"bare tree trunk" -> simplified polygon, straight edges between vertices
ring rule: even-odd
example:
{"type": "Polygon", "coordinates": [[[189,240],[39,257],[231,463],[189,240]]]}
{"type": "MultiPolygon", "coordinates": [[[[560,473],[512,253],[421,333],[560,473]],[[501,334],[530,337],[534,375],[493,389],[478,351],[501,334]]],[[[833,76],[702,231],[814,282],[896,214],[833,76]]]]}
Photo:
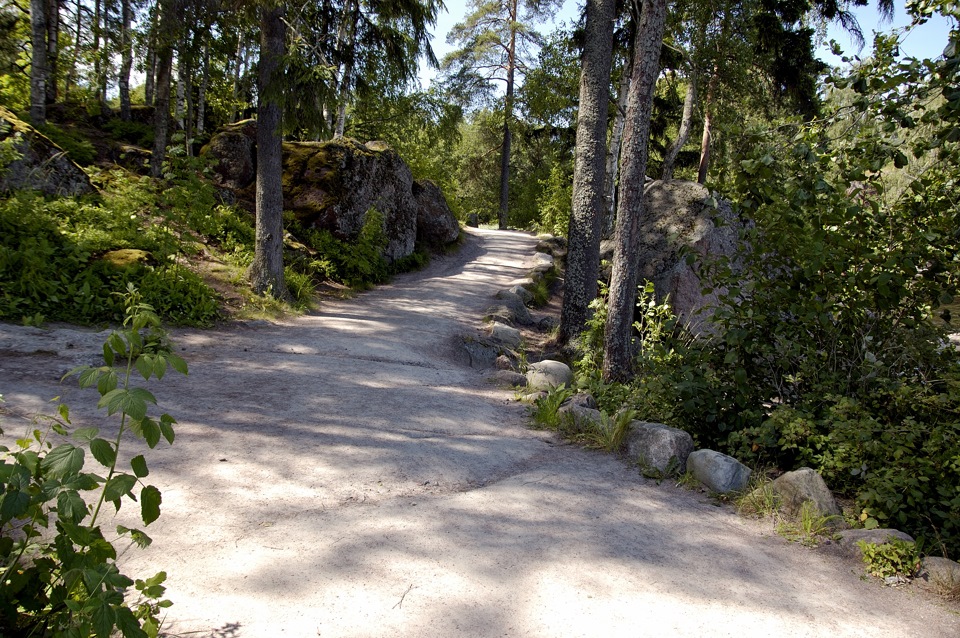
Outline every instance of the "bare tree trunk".
{"type": "Polygon", "coordinates": [[[668,180],[673,179],[674,164],[679,153],[688,140],[691,132],[694,109],[697,91],[697,80],[695,71],[691,65],[685,97],[682,118],[678,133],[678,137],[666,153],[662,168],[661,179],[668,180]]]}
{"type": "Polygon", "coordinates": [[[102,39],[99,57],[99,75],[97,76],[98,94],[102,114],[109,114],[109,107],[107,97],[108,77],[110,69],[110,50],[108,33],[107,28],[109,17],[109,5],[107,0],[102,0],[101,5],[101,25],[99,32],[102,39]]]}
{"type": "Polygon", "coordinates": [[[278,84],[282,81],[280,64],[285,51],[285,38],[284,7],[261,7],[261,51],[259,69],[257,148],[256,211],[255,256],[250,268],[250,276],[253,289],[260,294],[269,294],[277,298],[286,299],[290,296],[284,280],[283,256],[282,135],[282,111],[277,100],[278,84]]]}
{"type": "Polygon", "coordinates": [[[158,22],[159,2],[152,10],[150,14],[150,22],[145,63],[145,82],[144,87],[145,97],[145,102],[147,106],[153,106],[155,95],[155,84],[158,68],[156,51],[157,45],[157,26],[158,22]]]}
{"type": "Polygon", "coordinates": [[[645,214],[643,200],[646,168],[649,152],[650,124],[654,91],[660,68],[659,60],[665,24],[667,0],[644,0],[636,34],[631,84],[628,101],[615,236],[614,260],[609,295],[608,314],[604,337],[604,378],[608,380],[624,380],[630,375],[632,355],[631,335],[637,291],[637,258],[640,241],[640,222],[645,214]]]}
{"type": "Polygon", "coordinates": [[[184,130],[185,94],[185,86],[187,79],[187,73],[188,67],[185,59],[186,49],[185,42],[182,40],[180,44],[177,56],[177,64],[176,101],[175,106],[174,117],[180,130],[184,130]]]}
{"type": "Polygon", "coordinates": [[[209,49],[209,41],[205,41],[203,47],[201,79],[201,83],[198,92],[196,116],[196,132],[197,136],[203,135],[205,127],[206,94],[209,86],[209,60],[210,56],[209,49]]]}
{"type": "Polygon", "coordinates": [[[122,0],[121,7],[122,26],[121,31],[121,67],[118,80],[120,103],[120,116],[122,120],[129,121],[131,117],[130,90],[129,91],[130,75],[133,58],[131,30],[132,14],[132,9],[130,5],[130,0],[122,0]]]}
{"type": "Polygon", "coordinates": [[[503,140],[501,150],[500,183],[500,198],[498,216],[498,226],[502,231],[508,227],[509,197],[509,181],[510,171],[509,167],[512,135],[511,122],[513,115],[514,87],[516,60],[516,27],[518,15],[518,0],[511,0],[509,17],[510,21],[510,36],[508,48],[506,82],[506,91],[504,101],[504,111],[503,140]]]}
{"type": "Polygon", "coordinates": [[[47,105],[56,103],[58,98],[58,91],[57,80],[59,73],[59,41],[60,19],[60,0],[48,0],[47,23],[47,50],[46,57],[47,77],[45,90],[46,94],[46,101],[47,105]]]}
{"type": "Polygon", "coordinates": [[[627,101],[630,86],[631,68],[631,58],[629,54],[625,61],[618,90],[618,96],[614,121],[611,137],[607,153],[605,177],[605,208],[601,231],[604,238],[612,237],[614,225],[617,199],[616,192],[620,163],[620,157],[626,111],[627,101]]]}
{"type": "Polygon", "coordinates": [[[64,96],[67,99],[76,74],[81,46],[81,35],[82,15],[83,11],[82,0],[76,0],[76,28],[74,42],[74,49],[72,58],[70,68],[65,77],[64,96]]]}
{"type": "Polygon", "coordinates": [[[698,183],[704,184],[707,178],[710,160],[712,139],[712,111],[718,79],[718,73],[715,66],[714,72],[710,80],[704,106],[704,114],[703,131],[701,145],[701,154],[698,173],[698,183]]]}
{"type": "Polygon", "coordinates": [[[157,54],[156,101],[154,117],[154,143],[150,168],[151,176],[158,179],[161,175],[165,155],[169,126],[173,44],[177,40],[176,32],[179,18],[176,14],[179,3],[175,0],[159,0],[158,7],[159,14],[156,40],[157,54]]]}
{"type": "Polygon", "coordinates": [[[232,87],[232,95],[234,106],[231,116],[231,121],[237,121],[239,117],[238,109],[237,105],[239,101],[239,83],[243,68],[246,62],[246,53],[244,50],[244,44],[243,39],[241,36],[238,40],[238,44],[236,52],[235,64],[233,68],[232,87]]]}
{"type": "Polygon", "coordinates": [[[354,45],[354,37],[359,8],[355,1],[348,1],[344,7],[344,13],[338,33],[338,46],[342,55],[347,52],[339,82],[337,102],[337,114],[333,138],[338,139],[343,137],[345,129],[345,114],[352,77],[355,55],[353,51],[354,45]]]}
{"type": "Polygon", "coordinates": [[[100,39],[101,33],[101,12],[102,0],[95,0],[93,22],[91,31],[92,41],[92,50],[94,69],[94,77],[95,97],[98,103],[102,101],[102,97],[99,94],[101,71],[100,39]]]}
{"type": "Polygon", "coordinates": [[[31,123],[36,127],[43,126],[46,122],[47,44],[46,40],[47,34],[47,23],[46,19],[47,5],[46,0],[31,0],[30,7],[31,42],[30,97],[30,115],[31,123]]]}
{"type": "Polygon", "coordinates": [[[597,297],[601,222],[603,214],[607,119],[609,100],[608,88],[611,68],[614,16],[616,0],[588,0],[586,7],[585,45],[582,61],[572,204],[568,233],[569,246],[558,340],[563,344],[580,335],[590,315],[589,304],[597,297]]]}

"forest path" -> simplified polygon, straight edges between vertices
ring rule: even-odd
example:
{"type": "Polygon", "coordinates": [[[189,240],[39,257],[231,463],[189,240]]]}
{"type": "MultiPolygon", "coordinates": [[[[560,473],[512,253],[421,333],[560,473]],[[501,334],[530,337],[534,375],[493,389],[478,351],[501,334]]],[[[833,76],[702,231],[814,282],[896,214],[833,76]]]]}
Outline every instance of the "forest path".
{"type": "MultiPolygon", "coordinates": [[[[524,274],[536,240],[521,233],[473,230],[459,252],[349,301],[326,302],[317,313],[276,324],[252,322],[209,331],[176,330],[171,334],[191,368],[188,379],[171,375],[153,386],[162,409],[179,419],[176,444],[147,452],[151,482],[163,491],[163,515],[147,530],[155,542],[145,551],[132,550],[122,559],[125,573],[140,578],[165,569],[172,606],[165,627],[169,635],[222,637],[321,636],[831,636],[960,636],[960,615],[914,589],[890,589],[860,578],[862,568],[827,551],[802,549],[773,534],[769,523],[745,520],[700,493],[650,481],[616,457],[563,444],[551,434],[528,429],[525,409],[459,359],[454,336],[474,330],[493,294],[524,274]]],[[[6,434],[20,435],[18,416],[51,409],[48,399],[59,394],[69,404],[76,423],[92,419],[96,393],[57,382],[64,371],[79,363],[95,363],[102,336],[72,329],[45,331],[0,324],[0,391],[7,399],[6,434]]],[[[124,506],[116,522],[136,526],[135,507],[124,506]]],[[[126,458],[144,451],[130,445],[126,458]]]]}

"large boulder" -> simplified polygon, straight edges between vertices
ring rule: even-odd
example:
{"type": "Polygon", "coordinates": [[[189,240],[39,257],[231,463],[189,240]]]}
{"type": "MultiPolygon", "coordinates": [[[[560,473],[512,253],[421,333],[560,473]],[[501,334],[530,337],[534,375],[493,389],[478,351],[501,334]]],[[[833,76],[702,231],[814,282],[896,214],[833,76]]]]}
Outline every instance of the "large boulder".
{"type": "Polygon", "coordinates": [[[454,242],[459,238],[460,228],[458,221],[450,209],[442,192],[436,184],[428,180],[421,180],[413,183],[413,193],[417,207],[417,240],[423,244],[433,249],[438,249],[450,243],[454,242]]]}
{"type": "MultiPolygon", "coordinates": [[[[364,144],[347,138],[325,142],[284,142],[283,147],[283,178],[284,210],[292,212],[302,226],[328,230],[341,240],[355,241],[369,221],[374,210],[378,214],[387,242],[382,255],[392,262],[412,254],[418,237],[418,226],[422,226],[426,235],[423,242],[436,248],[456,239],[459,228],[437,187],[423,183],[418,186],[421,198],[416,197],[412,175],[400,156],[383,142],[371,142],[364,144]]],[[[217,162],[214,171],[217,183],[249,199],[256,179],[256,121],[248,120],[227,126],[213,136],[201,153],[217,162]]]]}
{"type": "Polygon", "coordinates": [[[283,164],[284,210],[292,211],[303,227],[326,229],[342,240],[352,241],[358,237],[374,211],[380,215],[387,242],[382,254],[391,262],[413,254],[416,240],[417,209],[412,188],[413,182],[410,170],[397,153],[382,143],[372,142],[365,145],[349,138],[327,142],[284,143],[283,164]]]}
{"type": "Polygon", "coordinates": [[[0,107],[0,143],[6,148],[0,156],[0,163],[6,162],[7,149],[14,154],[13,160],[0,167],[0,192],[26,189],[38,191],[48,196],[75,196],[97,192],[86,173],[66,155],[65,151],[30,125],[18,118],[7,109],[0,107]]]}
{"type": "Polygon", "coordinates": [[[561,362],[552,360],[546,360],[529,365],[526,375],[528,380],[528,387],[534,390],[549,390],[556,387],[570,385],[573,380],[573,375],[571,369],[565,364],[561,362]]]}
{"type": "Polygon", "coordinates": [[[703,185],[682,180],[652,181],[645,189],[644,198],[646,214],[641,223],[641,245],[637,255],[640,281],[649,280],[654,283],[657,299],[662,302],[668,295],[674,312],[695,331],[702,330],[706,319],[711,315],[721,291],[717,290],[710,294],[703,294],[697,269],[701,263],[719,257],[734,257],[740,242],[740,235],[743,225],[739,218],[733,213],[729,202],[721,201],[717,208],[709,205],[710,193],[703,185]],[[688,263],[682,249],[690,250],[697,258],[692,265],[688,263]]]}
{"type": "Polygon", "coordinates": [[[256,120],[249,119],[227,125],[216,133],[201,151],[201,155],[216,160],[213,170],[214,176],[219,185],[236,190],[246,189],[254,185],[256,177],[256,143],[257,125],[256,120]]]}
{"type": "Polygon", "coordinates": [[[713,491],[721,494],[744,489],[747,485],[752,471],[732,457],[713,450],[703,449],[690,453],[687,459],[687,469],[696,479],[713,491]]]}

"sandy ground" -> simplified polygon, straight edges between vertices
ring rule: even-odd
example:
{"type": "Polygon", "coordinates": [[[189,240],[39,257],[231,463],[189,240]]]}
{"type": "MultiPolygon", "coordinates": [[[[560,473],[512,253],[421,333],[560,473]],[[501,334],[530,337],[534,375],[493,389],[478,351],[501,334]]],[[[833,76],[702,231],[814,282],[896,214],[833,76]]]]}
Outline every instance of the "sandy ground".
{"type": "MultiPolygon", "coordinates": [[[[535,240],[518,232],[472,231],[461,251],[352,300],[325,304],[317,313],[278,324],[251,322],[210,331],[178,330],[172,334],[191,370],[188,379],[171,376],[152,386],[162,409],[179,419],[176,444],[147,452],[151,481],[163,491],[163,516],[146,530],[155,541],[147,551],[131,550],[122,559],[124,572],[138,578],[166,569],[172,606],[165,627],[168,636],[438,636],[960,636],[960,613],[914,585],[891,590],[862,577],[862,567],[824,548],[810,551],[773,535],[770,523],[745,520],[701,493],[647,480],[618,458],[569,446],[549,434],[528,429],[525,408],[465,364],[454,345],[454,335],[475,330],[494,293],[525,274],[535,240]]],[[[71,405],[76,422],[90,423],[97,393],[58,383],[63,372],[80,363],[96,363],[102,336],[88,331],[34,329],[0,325],[0,391],[7,400],[3,426],[9,437],[27,426],[18,417],[52,409],[47,400],[58,395],[71,405]]],[[[116,522],[135,525],[134,508],[124,507],[116,522]]],[[[145,450],[132,443],[122,453],[128,458],[145,450]]]]}

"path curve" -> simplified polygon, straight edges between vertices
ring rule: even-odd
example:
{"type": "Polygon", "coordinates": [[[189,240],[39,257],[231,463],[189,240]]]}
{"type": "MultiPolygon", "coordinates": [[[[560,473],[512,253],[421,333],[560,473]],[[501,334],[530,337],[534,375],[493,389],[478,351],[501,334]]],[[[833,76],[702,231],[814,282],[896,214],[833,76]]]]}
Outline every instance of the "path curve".
{"type": "MultiPolygon", "coordinates": [[[[960,616],[929,597],[860,579],[860,568],[829,553],[789,545],[764,523],[744,520],[699,493],[649,481],[615,457],[566,445],[550,434],[527,429],[525,409],[464,363],[453,343],[456,334],[473,331],[495,292],[526,274],[535,240],[521,233],[473,230],[459,252],[349,301],[325,303],[318,313],[277,324],[254,322],[211,331],[175,330],[172,335],[190,366],[189,379],[166,378],[154,387],[162,409],[178,418],[176,445],[147,452],[151,481],[163,491],[163,515],[148,530],[155,544],[124,556],[125,573],[141,577],[166,569],[172,607],[166,624],[170,635],[223,637],[512,636],[960,636],[960,616]]],[[[57,383],[62,372],[78,363],[95,362],[101,336],[73,329],[48,331],[0,325],[0,391],[7,399],[6,433],[16,436],[14,415],[49,410],[48,398],[63,395],[77,421],[90,418],[94,395],[57,383]]],[[[117,523],[135,524],[132,508],[123,508],[117,523]]]]}

